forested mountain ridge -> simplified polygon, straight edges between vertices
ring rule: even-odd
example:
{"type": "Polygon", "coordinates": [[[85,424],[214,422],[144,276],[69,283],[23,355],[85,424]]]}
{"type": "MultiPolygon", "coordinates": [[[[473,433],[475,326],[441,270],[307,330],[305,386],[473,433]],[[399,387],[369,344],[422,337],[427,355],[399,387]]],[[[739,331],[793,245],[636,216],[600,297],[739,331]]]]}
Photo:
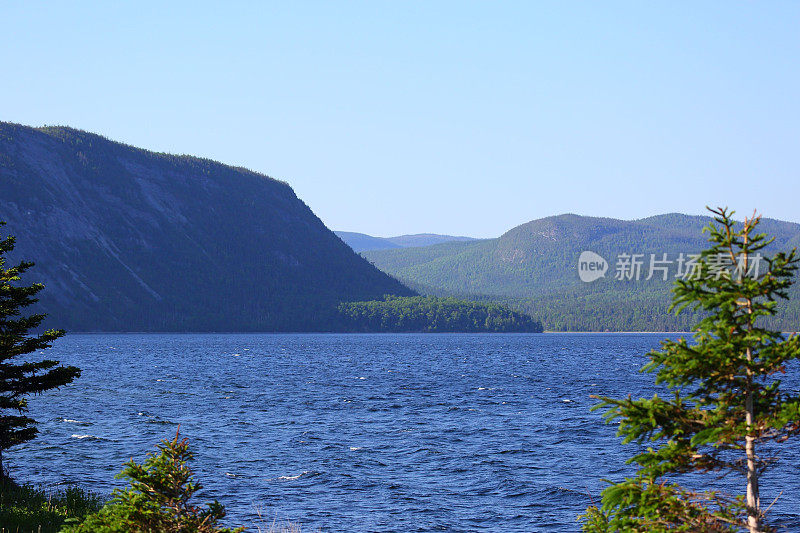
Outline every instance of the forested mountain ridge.
{"type": "MultiPolygon", "coordinates": [[[[500,301],[540,319],[548,330],[629,331],[687,329],[697,317],[691,313],[677,317],[667,312],[679,255],[696,253],[708,245],[702,228],[712,220],[708,217],[668,214],[631,221],[566,214],[532,221],[513,228],[498,238],[471,242],[453,242],[428,247],[364,252],[364,256],[384,271],[391,274],[421,293],[500,301]],[[590,283],[581,282],[578,275],[578,260],[582,251],[593,251],[608,261],[608,270],[604,277],[590,283]],[[640,280],[615,279],[616,260],[622,254],[642,254],[642,263],[640,280]],[[647,281],[651,253],[661,259],[665,253],[673,263],[666,282],[658,275],[647,281]]],[[[800,247],[800,224],[764,219],[758,229],[777,238],[766,252],[800,247]]],[[[783,312],[779,325],[788,330],[800,329],[800,306],[796,298],[783,312]]]]}
{"type": "Polygon", "coordinates": [[[356,252],[411,247],[423,247],[448,242],[471,241],[478,240],[470,237],[445,235],[427,233],[421,234],[403,235],[392,237],[376,237],[363,233],[340,231],[333,232],[356,252]]]}
{"type": "Polygon", "coordinates": [[[338,329],[338,304],[342,301],[380,299],[386,294],[413,295],[413,291],[369,264],[334,235],[295,194],[288,184],[251,171],[195,157],[155,153],[114,142],[94,134],[63,127],[36,128],[0,122],[0,219],[8,222],[0,231],[17,237],[13,259],[33,260],[36,264],[25,281],[42,281],[47,288],[40,293],[39,309],[49,313],[48,324],[74,331],[313,331],[338,329]]]}
{"type": "Polygon", "coordinates": [[[412,247],[429,246],[449,242],[466,242],[479,240],[471,237],[449,235],[426,233],[414,234],[402,235],[388,238],[389,241],[402,247],[412,247]]]}

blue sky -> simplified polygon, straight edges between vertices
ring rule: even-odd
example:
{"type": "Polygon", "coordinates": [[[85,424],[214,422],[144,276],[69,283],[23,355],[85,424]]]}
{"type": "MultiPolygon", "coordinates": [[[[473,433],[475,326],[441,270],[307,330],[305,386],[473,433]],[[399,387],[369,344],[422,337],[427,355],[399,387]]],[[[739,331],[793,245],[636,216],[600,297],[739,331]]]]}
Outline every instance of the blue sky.
{"type": "Polygon", "coordinates": [[[393,2],[157,2],[6,2],[0,5],[0,120],[36,125],[67,124],[152,150],[194,154],[244,166],[287,181],[330,228],[381,235],[426,232],[492,237],[528,220],[566,212],[631,219],[667,212],[701,213],[706,204],[729,205],[742,213],[757,208],[767,216],[800,222],[800,62],[800,2],[393,2]]]}

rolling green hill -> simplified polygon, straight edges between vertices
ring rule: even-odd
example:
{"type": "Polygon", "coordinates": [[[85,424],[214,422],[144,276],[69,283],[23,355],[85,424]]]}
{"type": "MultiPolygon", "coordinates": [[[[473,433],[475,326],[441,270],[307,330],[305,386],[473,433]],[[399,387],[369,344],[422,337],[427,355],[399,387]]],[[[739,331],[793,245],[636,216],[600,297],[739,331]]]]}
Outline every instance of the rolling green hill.
{"type": "MultiPolygon", "coordinates": [[[[496,239],[448,243],[421,248],[410,248],[363,252],[364,256],[382,270],[396,277],[421,293],[442,296],[448,295],[500,301],[542,320],[548,330],[604,331],[686,330],[698,317],[692,313],[677,317],[667,313],[672,283],[677,272],[679,254],[693,254],[705,247],[706,241],[702,229],[711,219],[704,217],[670,214],[633,221],[587,217],[570,214],[535,220],[512,229],[496,239]],[[583,251],[593,251],[609,262],[607,275],[591,283],[583,283],[578,276],[578,259],[583,251]],[[621,254],[642,254],[642,280],[615,280],[617,260],[621,254]],[[661,280],[662,272],[656,270],[652,279],[644,280],[649,273],[650,253],[675,262],[669,268],[667,281],[661,280]]],[[[800,224],[764,219],[760,229],[776,237],[772,250],[800,247],[800,224]]],[[[800,302],[796,298],[777,322],[788,331],[800,328],[800,302]]],[[[800,296],[796,287],[793,294],[800,296]]]]}
{"type": "Polygon", "coordinates": [[[381,299],[386,293],[409,297],[415,293],[373,267],[335,236],[294,193],[289,185],[254,172],[194,157],[154,153],[111,141],[94,134],[63,127],[35,128],[0,122],[0,219],[7,222],[0,232],[18,237],[13,259],[35,260],[36,266],[25,280],[45,283],[38,309],[49,313],[48,324],[74,331],[310,331],[341,329],[341,319],[336,306],[343,301],[381,299]]]}

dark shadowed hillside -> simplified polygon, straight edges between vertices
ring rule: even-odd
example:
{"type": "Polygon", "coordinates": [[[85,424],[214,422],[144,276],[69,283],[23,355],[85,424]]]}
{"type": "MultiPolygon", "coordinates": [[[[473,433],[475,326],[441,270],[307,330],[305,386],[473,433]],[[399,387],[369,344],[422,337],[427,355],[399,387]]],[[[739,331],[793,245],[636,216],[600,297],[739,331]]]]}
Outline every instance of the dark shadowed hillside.
{"type": "Polygon", "coordinates": [[[201,158],[154,153],[113,142],[90,133],[59,127],[35,128],[0,122],[0,219],[8,223],[0,232],[17,236],[15,259],[31,259],[37,263],[27,280],[46,283],[39,307],[50,315],[48,324],[73,330],[138,331],[256,331],[327,330],[336,328],[338,302],[382,298],[385,294],[412,295],[412,291],[364,261],[327,228],[285,183],[242,168],[235,168],[201,158]]]}

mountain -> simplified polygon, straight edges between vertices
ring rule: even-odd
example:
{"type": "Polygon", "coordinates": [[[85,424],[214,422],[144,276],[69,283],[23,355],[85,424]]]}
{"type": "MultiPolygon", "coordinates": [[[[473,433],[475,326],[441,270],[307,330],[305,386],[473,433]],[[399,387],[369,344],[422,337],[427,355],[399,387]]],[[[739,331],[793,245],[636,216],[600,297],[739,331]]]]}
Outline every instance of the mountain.
{"type": "Polygon", "coordinates": [[[339,302],[380,299],[387,294],[409,296],[415,293],[375,268],[336,237],[295,194],[289,185],[251,171],[195,157],[155,153],[111,141],[94,134],[63,127],[35,128],[0,122],[0,219],[7,222],[0,232],[17,236],[17,247],[11,260],[28,259],[36,263],[24,281],[42,281],[46,287],[40,294],[39,308],[49,314],[47,324],[75,331],[309,331],[337,329],[339,302]]]}
{"type": "Polygon", "coordinates": [[[443,235],[426,233],[422,234],[404,235],[392,237],[376,237],[361,233],[340,231],[335,231],[336,235],[340,237],[343,241],[355,251],[358,252],[409,247],[421,247],[450,242],[463,242],[477,240],[470,237],[443,235]]]}
{"type": "Polygon", "coordinates": [[[392,243],[404,247],[421,247],[450,242],[465,242],[477,240],[471,237],[434,234],[426,233],[420,234],[404,235],[387,238],[392,243]]]}
{"type": "MultiPolygon", "coordinates": [[[[707,217],[670,214],[631,221],[566,214],[532,221],[509,230],[499,238],[467,242],[452,242],[426,247],[363,252],[364,256],[382,270],[396,277],[419,292],[430,295],[465,297],[500,301],[540,319],[548,330],[686,330],[698,318],[698,314],[689,313],[676,317],[667,312],[671,297],[670,292],[681,252],[685,257],[706,247],[707,241],[701,229],[712,220],[707,217]],[[607,261],[608,269],[605,276],[590,283],[581,282],[578,272],[578,261],[583,251],[592,251],[607,261]],[[615,278],[617,263],[621,254],[642,254],[641,280],[619,280],[615,278]],[[663,272],[655,269],[653,278],[647,281],[651,253],[659,260],[666,254],[670,263],[667,282],[662,279],[663,272]]],[[[800,246],[800,224],[764,219],[759,229],[777,237],[770,250],[782,250],[800,246]]],[[[800,329],[800,300],[794,299],[775,323],[789,330],[800,329]]],[[[792,293],[800,297],[796,286],[792,293]]]]}
{"type": "Polygon", "coordinates": [[[355,252],[359,252],[371,250],[380,250],[385,249],[400,248],[400,245],[392,243],[388,238],[375,237],[362,233],[339,231],[334,231],[335,234],[355,252]]]}

